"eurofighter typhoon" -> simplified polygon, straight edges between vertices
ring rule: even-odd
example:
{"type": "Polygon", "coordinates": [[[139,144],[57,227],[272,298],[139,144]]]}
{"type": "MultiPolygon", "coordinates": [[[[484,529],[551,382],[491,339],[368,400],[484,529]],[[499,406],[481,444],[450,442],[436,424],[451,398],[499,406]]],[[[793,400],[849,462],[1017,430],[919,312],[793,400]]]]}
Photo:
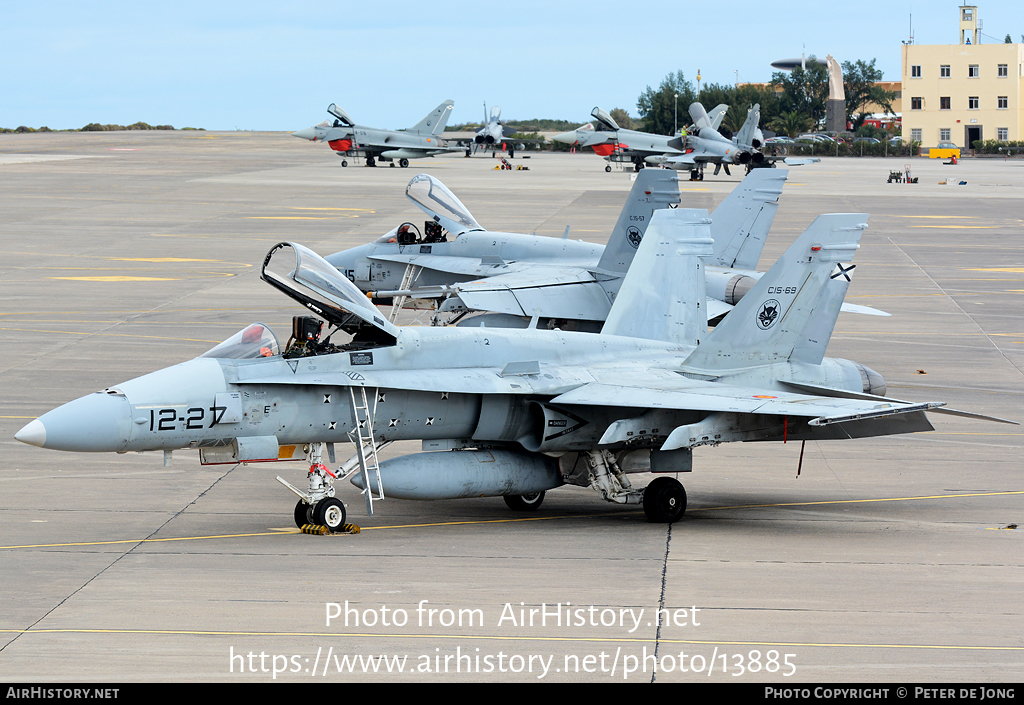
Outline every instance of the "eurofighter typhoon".
{"type": "Polygon", "coordinates": [[[293,318],[291,339],[283,350],[267,325],[254,323],[200,357],[79,398],[33,420],[16,434],[17,440],[47,449],[102,452],[199,450],[202,463],[270,461],[303,452],[310,468],[307,488],[288,487],[300,497],[293,512],[296,523],[343,529],[347,509],[335,494],[334,477],[349,477],[363,492],[368,512],[379,500],[503,496],[510,509],[537,509],[547,492],[567,483],[592,487],[611,503],[641,503],[649,521],[674,523],[685,515],[686,492],[674,474],[693,470],[692,448],[729,442],[847,439],[933,430],[926,410],[986,418],[943,408],[943,402],[911,402],[886,397],[883,377],[860,363],[823,356],[849,282],[850,264],[868,217],[863,214],[820,215],[714,330],[708,333],[703,259],[713,251],[707,210],[675,209],[656,212],[600,334],[554,330],[428,327],[398,327],[386,320],[356,287],[316,253],[294,242],[275,245],[264,259],[260,277],[317,315],[293,318]],[[399,440],[421,440],[425,451],[378,462],[376,453],[383,444],[399,440]],[[327,469],[336,443],[354,443],[356,455],[336,471],[327,469]],[[657,477],[643,488],[633,486],[629,474],[652,471],[657,477]]]}

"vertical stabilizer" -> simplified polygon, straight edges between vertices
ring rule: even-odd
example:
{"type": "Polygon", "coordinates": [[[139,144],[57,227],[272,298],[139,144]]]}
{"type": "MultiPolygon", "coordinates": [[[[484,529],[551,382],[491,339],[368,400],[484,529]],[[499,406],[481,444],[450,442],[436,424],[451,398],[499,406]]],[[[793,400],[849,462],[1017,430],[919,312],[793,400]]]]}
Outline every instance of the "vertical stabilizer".
{"type": "Polygon", "coordinates": [[[627,271],[650,223],[653,215],[658,210],[668,208],[680,202],[677,171],[649,168],[639,172],[598,264],[598,270],[623,274],[627,271]]]}
{"type": "Polygon", "coordinates": [[[748,146],[752,145],[754,140],[760,118],[760,108],[759,104],[755,104],[749,109],[747,119],[736,135],[737,144],[743,146],[748,146]]]}
{"type": "Polygon", "coordinates": [[[440,135],[443,131],[453,110],[454,102],[451,100],[447,100],[442,103],[418,123],[409,129],[410,132],[418,132],[436,135],[440,135]]]}
{"type": "Polygon", "coordinates": [[[710,220],[705,209],[666,209],[657,211],[623,281],[601,332],[607,334],[664,341],[687,345],[699,345],[707,335],[706,293],[705,274],[702,258],[711,255],[710,220]]]}
{"type": "Polygon", "coordinates": [[[851,280],[851,274],[855,265],[836,262],[830,274],[830,278],[822,292],[818,313],[809,320],[790,359],[811,364],[820,364],[824,355],[851,280]]]}
{"type": "Polygon", "coordinates": [[[742,299],[687,360],[687,365],[706,370],[734,369],[790,359],[798,349],[803,350],[797,357],[817,354],[810,349],[824,351],[839,311],[836,299],[839,290],[834,286],[829,288],[837,263],[849,262],[858,247],[862,232],[866,227],[867,214],[829,214],[819,216],[774,265],[742,299]]]}
{"type": "Polygon", "coordinates": [[[759,168],[751,171],[744,179],[712,213],[712,235],[714,239],[714,256],[708,263],[730,268],[755,270],[778,207],[778,200],[788,175],[788,169],[759,168]]]}

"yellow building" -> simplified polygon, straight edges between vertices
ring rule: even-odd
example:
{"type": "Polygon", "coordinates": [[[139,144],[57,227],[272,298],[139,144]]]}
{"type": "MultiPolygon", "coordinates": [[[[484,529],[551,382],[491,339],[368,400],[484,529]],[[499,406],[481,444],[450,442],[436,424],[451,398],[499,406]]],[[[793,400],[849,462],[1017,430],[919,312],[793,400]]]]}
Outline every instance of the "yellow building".
{"type": "Polygon", "coordinates": [[[941,45],[905,44],[902,48],[902,126],[904,140],[920,141],[925,149],[942,141],[952,141],[968,151],[976,140],[1024,141],[1024,44],[979,44],[978,7],[965,5],[957,8],[960,19],[959,44],[941,45]]]}

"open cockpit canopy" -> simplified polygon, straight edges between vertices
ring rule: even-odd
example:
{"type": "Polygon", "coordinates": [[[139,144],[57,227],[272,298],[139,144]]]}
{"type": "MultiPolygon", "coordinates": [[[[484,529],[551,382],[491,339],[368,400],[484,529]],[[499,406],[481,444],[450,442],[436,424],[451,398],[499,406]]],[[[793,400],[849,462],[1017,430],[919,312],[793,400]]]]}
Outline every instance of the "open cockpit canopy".
{"type": "Polygon", "coordinates": [[[342,126],[351,127],[355,125],[354,121],[350,118],[346,112],[333,103],[327,109],[330,114],[340,121],[342,126]]]}
{"type": "Polygon", "coordinates": [[[460,200],[439,180],[427,174],[419,174],[411,179],[406,190],[407,197],[411,200],[436,222],[440,224],[446,231],[456,237],[463,232],[483,229],[460,200]]]}
{"type": "Polygon", "coordinates": [[[366,324],[384,333],[392,339],[397,338],[398,328],[384,318],[376,308],[359,289],[333,266],[313,251],[295,243],[284,242],[276,245],[267,253],[262,269],[261,278],[301,304],[332,325],[353,334],[366,324]]]}

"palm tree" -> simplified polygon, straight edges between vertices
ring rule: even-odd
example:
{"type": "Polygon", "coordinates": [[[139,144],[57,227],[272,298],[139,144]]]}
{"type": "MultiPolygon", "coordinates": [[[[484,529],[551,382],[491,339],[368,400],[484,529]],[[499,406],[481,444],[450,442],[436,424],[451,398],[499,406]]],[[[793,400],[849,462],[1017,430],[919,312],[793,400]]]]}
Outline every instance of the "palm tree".
{"type": "Polygon", "coordinates": [[[792,138],[798,134],[807,130],[810,122],[807,116],[795,111],[780,114],[772,123],[770,127],[774,130],[785,134],[792,138]]]}

